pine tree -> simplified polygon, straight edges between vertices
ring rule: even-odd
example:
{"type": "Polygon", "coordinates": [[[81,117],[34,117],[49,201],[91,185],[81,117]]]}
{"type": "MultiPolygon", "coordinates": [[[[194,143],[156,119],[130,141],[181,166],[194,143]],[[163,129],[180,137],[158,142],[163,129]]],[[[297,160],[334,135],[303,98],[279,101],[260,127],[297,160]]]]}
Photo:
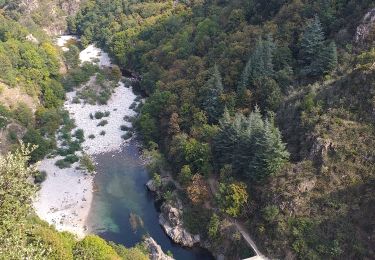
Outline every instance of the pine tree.
{"type": "Polygon", "coordinates": [[[232,164],[232,173],[254,180],[259,180],[275,174],[287,160],[289,156],[284,143],[282,141],[280,131],[275,127],[274,123],[267,120],[263,120],[259,109],[256,107],[254,111],[247,117],[238,112],[232,119],[226,111],[223,118],[220,122],[220,130],[214,141],[214,156],[220,167],[225,164],[232,164]]]}
{"type": "Polygon", "coordinates": [[[223,106],[220,100],[220,96],[221,96],[223,92],[223,88],[222,79],[217,65],[215,65],[212,74],[210,78],[207,82],[206,85],[207,91],[203,105],[208,117],[210,123],[217,123],[223,112],[223,106]]]}
{"type": "Polygon", "coordinates": [[[321,23],[317,15],[313,20],[308,23],[303,34],[301,38],[300,44],[300,48],[299,59],[302,67],[301,71],[302,75],[307,76],[320,76],[329,73],[336,68],[337,64],[337,50],[336,45],[333,41],[328,44],[325,40],[325,38],[321,23]]]}
{"type": "Polygon", "coordinates": [[[224,112],[222,119],[221,118],[219,122],[219,133],[214,137],[213,148],[213,152],[217,162],[221,165],[223,165],[227,163],[231,164],[233,159],[233,151],[235,146],[238,141],[238,134],[237,134],[231,117],[227,109],[225,107],[224,112]]]}
{"type": "Polygon", "coordinates": [[[275,174],[289,158],[289,154],[286,150],[285,144],[281,141],[281,135],[278,129],[274,125],[274,124],[267,120],[265,120],[264,127],[262,133],[256,137],[256,140],[254,146],[255,154],[250,163],[249,172],[250,176],[249,177],[256,180],[261,180],[267,177],[275,174]]]}
{"type": "Polygon", "coordinates": [[[338,62],[337,52],[337,48],[336,45],[334,41],[331,41],[328,46],[324,49],[322,57],[323,62],[324,66],[324,73],[329,73],[336,69],[338,62]]]}
{"type": "Polygon", "coordinates": [[[321,75],[324,70],[324,65],[321,59],[322,55],[324,51],[324,34],[321,23],[318,16],[316,16],[312,21],[308,22],[300,40],[300,49],[299,58],[302,68],[301,73],[306,76],[317,76],[321,75]]]}
{"type": "Polygon", "coordinates": [[[249,59],[242,74],[241,82],[238,87],[238,92],[240,92],[247,88],[251,87],[257,79],[264,77],[271,77],[274,75],[273,62],[273,53],[275,49],[275,46],[271,37],[272,36],[267,36],[266,41],[261,38],[258,39],[254,50],[249,59]]]}

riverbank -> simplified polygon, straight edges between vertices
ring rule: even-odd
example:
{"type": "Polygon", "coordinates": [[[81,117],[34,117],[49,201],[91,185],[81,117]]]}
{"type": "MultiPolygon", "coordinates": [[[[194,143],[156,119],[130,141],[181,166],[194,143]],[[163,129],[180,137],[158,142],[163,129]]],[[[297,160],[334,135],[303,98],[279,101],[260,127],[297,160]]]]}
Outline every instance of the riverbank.
{"type": "MultiPolygon", "coordinates": [[[[62,157],[58,156],[53,158],[45,159],[39,165],[39,171],[46,171],[46,179],[41,185],[40,190],[34,202],[34,207],[36,212],[40,218],[55,226],[58,231],[68,231],[76,235],[81,238],[87,233],[87,220],[92,203],[94,188],[93,176],[87,173],[85,169],[80,169],[79,163],[74,163],[68,168],[61,169],[54,164],[62,157]]],[[[81,144],[83,152],[94,158],[94,156],[103,153],[120,151],[122,147],[126,142],[122,137],[126,132],[121,130],[121,125],[132,126],[129,122],[124,122],[124,117],[132,117],[135,113],[130,107],[136,97],[131,88],[126,88],[123,82],[119,82],[112,94],[106,105],[94,105],[85,103],[81,100],[78,104],[76,101],[77,91],[66,93],[66,100],[64,104],[64,109],[68,111],[71,119],[74,119],[76,127],[71,131],[73,132],[79,129],[83,129],[85,141],[81,144]],[[91,117],[98,111],[103,112],[109,112],[109,115],[104,118],[107,122],[104,126],[99,125],[100,120],[91,117]]],[[[111,64],[108,54],[95,47],[94,45],[90,45],[81,52],[79,56],[81,63],[86,62],[96,63],[101,67],[109,67],[111,64]]],[[[64,51],[69,50],[64,46],[69,40],[77,38],[70,36],[61,36],[56,43],[64,51]]],[[[76,154],[81,156],[81,151],[76,154]]]]}

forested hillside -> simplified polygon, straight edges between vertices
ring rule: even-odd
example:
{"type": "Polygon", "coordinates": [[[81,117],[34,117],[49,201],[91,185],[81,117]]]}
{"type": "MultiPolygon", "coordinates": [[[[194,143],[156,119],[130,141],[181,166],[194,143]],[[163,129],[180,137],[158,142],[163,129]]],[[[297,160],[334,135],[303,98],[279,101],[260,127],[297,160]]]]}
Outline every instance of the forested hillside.
{"type": "MultiPolygon", "coordinates": [[[[81,35],[83,45],[94,41],[107,50],[123,69],[140,77],[138,88],[148,96],[136,123],[145,143],[159,159],[155,172],[168,168],[184,190],[179,196],[184,200],[184,223],[190,231],[199,233],[209,241],[213,250],[221,250],[222,241],[231,241],[236,244],[236,238],[225,233],[225,217],[231,216],[246,224],[264,253],[271,257],[309,259],[369,259],[374,257],[375,232],[374,183],[375,172],[374,91],[374,28],[369,21],[357,33],[357,29],[366,13],[375,6],[372,0],[313,1],[301,0],[267,1],[256,0],[214,1],[125,1],[89,0],[74,18],[69,19],[70,33],[81,35]],[[209,197],[208,186],[215,197],[209,197]]],[[[170,199],[172,187],[166,187],[165,198],[170,199]]]]}
{"type": "MultiPolygon", "coordinates": [[[[72,127],[72,123],[67,112],[63,111],[62,104],[65,98],[65,90],[62,83],[67,86],[63,78],[68,60],[77,60],[77,53],[64,57],[52,42],[51,38],[43,31],[43,25],[37,16],[38,12],[30,10],[30,5],[21,5],[26,1],[0,1],[0,181],[0,259],[148,259],[147,253],[143,246],[138,246],[130,249],[111,243],[91,234],[80,241],[72,234],[65,232],[59,232],[36,216],[32,207],[32,201],[35,197],[40,182],[46,177],[38,171],[34,163],[42,159],[56,147],[55,133],[60,126],[72,127]]],[[[34,1],[33,3],[39,6],[39,10],[46,8],[45,1],[34,1]]],[[[55,19],[46,12],[45,25],[55,19]]],[[[75,83],[83,76],[76,71],[75,83]]],[[[49,4],[57,4],[51,0],[49,4]]]]}

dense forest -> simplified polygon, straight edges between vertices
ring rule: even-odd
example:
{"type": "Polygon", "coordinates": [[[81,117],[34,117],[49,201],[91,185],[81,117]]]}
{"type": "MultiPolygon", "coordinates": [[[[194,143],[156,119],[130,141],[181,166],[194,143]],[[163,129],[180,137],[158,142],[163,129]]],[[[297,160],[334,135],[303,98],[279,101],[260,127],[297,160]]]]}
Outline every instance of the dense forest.
{"type": "MultiPolygon", "coordinates": [[[[331,0],[310,1],[306,0],[264,1],[259,0],[165,1],[126,1],[88,0],[74,18],[68,20],[70,33],[81,35],[83,45],[94,41],[107,50],[121,67],[140,79],[138,87],[148,98],[136,123],[145,143],[157,159],[154,169],[157,176],[167,169],[183,187],[184,223],[192,232],[199,232],[217,248],[229,237],[222,231],[227,215],[244,222],[266,255],[279,258],[322,259],[361,259],[374,257],[374,206],[373,185],[375,169],[374,154],[374,75],[373,71],[374,51],[371,47],[374,39],[374,29],[369,30],[365,36],[356,35],[356,29],[361,23],[364,16],[374,5],[373,1],[331,0]],[[219,183],[215,197],[210,197],[206,190],[212,181],[219,183]]],[[[170,199],[172,187],[166,187],[165,198],[170,199]]]]}

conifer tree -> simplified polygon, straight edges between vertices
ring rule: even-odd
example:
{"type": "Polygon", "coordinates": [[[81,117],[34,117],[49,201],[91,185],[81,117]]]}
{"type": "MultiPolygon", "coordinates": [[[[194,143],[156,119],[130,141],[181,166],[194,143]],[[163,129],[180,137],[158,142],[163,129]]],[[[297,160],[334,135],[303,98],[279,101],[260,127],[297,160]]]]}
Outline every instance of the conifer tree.
{"type": "Polygon", "coordinates": [[[336,46],[334,42],[332,42],[327,46],[325,42],[325,38],[321,23],[317,15],[313,20],[307,23],[306,27],[300,41],[300,47],[299,60],[302,67],[301,74],[305,76],[320,76],[325,73],[329,73],[336,67],[337,63],[337,51],[336,46]]]}
{"type": "Polygon", "coordinates": [[[226,164],[231,164],[233,173],[254,180],[261,180],[267,177],[275,174],[288,159],[289,155],[286,149],[285,145],[282,141],[280,132],[273,123],[267,120],[263,120],[259,108],[256,107],[254,111],[247,117],[238,112],[232,119],[226,111],[222,120],[220,120],[220,129],[218,134],[214,141],[214,154],[219,166],[226,164]]]}
{"type": "Polygon", "coordinates": [[[264,127],[261,134],[257,137],[254,145],[254,149],[256,152],[250,163],[249,172],[247,172],[251,175],[247,177],[257,180],[261,180],[267,177],[275,174],[287,160],[289,158],[289,154],[286,150],[285,144],[281,141],[281,135],[278,129],[271,123],[267,120],[265,120],[264,127]]]}
{"type": "Polygon", "coordinates": [[[240,84],[239,83],[238,90],[239,92],[246,88],[251,87],[257,79],[264,77],[271,77],[274,75],[273,62],[273,53],[275,49],[275,46],[272,40],[271,36],[267,36],[266,40],[259,38],[257,41],[256,46],[247,63],[243,72],[240,84]]]}
{"type": "Polygon", "coordinates": [[[217,65],[215,65],[212,74],[210,78],[207,82],[206,84],[207,92],[203,105],[208,117],[210,123],[217,123],[223,112],[223,106],[220,100],[220,96],[221,96],[223,92],[223,88],[222,79],[217,65]]]}
{"type": "Polygon", "coordinates": [[[324,53],[322,56],[323,61],[325,70],[324,73],[329,73],[333,71],[337,66],[338,62],[337,52],[337,48],[335,42],[333,41],[332,40],[326,48],[325,47],[324,53]]]}

